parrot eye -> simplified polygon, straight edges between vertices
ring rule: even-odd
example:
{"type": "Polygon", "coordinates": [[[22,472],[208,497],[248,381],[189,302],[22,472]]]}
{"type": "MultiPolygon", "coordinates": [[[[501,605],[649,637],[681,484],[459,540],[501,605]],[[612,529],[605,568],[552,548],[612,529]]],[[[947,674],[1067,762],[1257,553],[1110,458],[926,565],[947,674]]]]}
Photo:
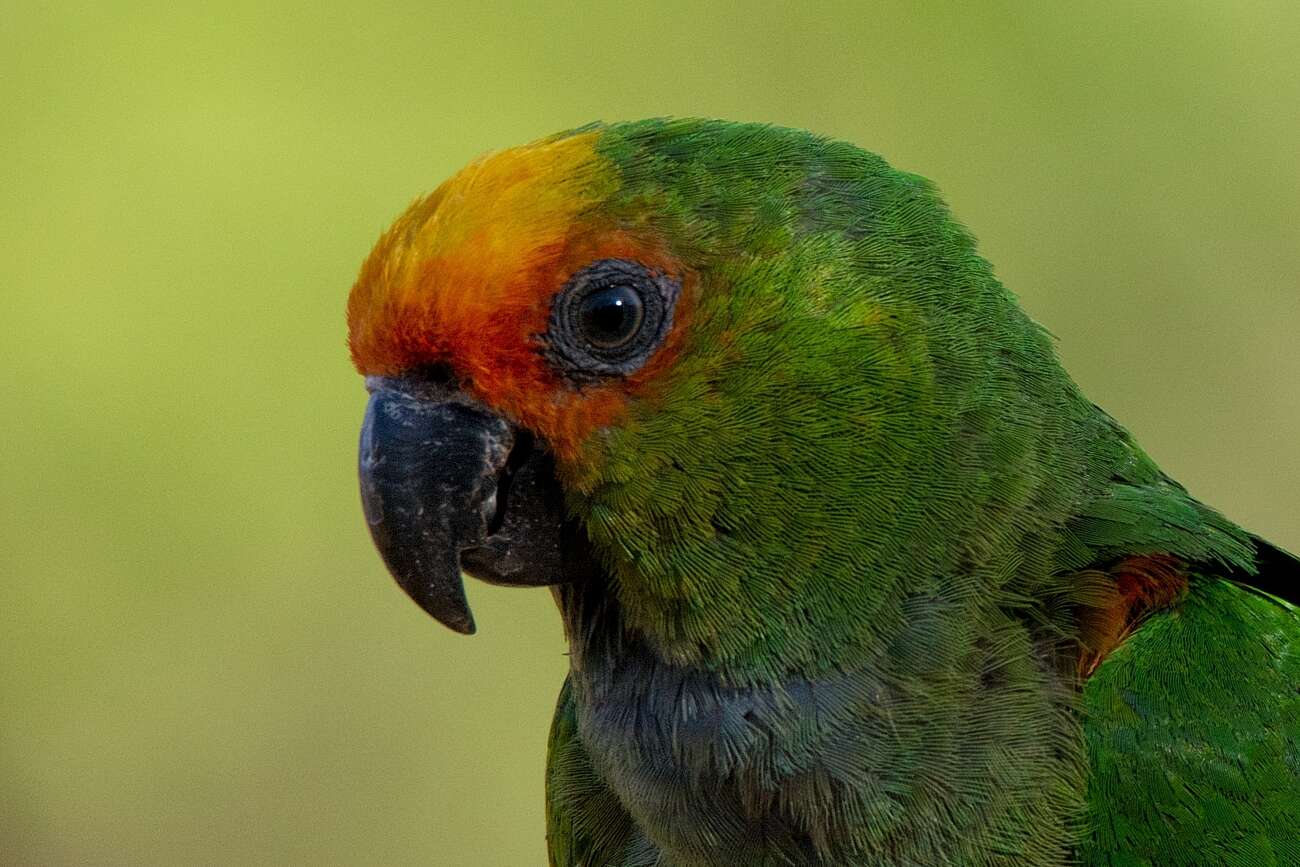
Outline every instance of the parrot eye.
{"type": "Polygon", "coordinates": [[[584,338],[595,347],[604,350],[616,349],[634,337],[644,317],[644,306],[638,293],[628,285],[614,285],[593,291],[582,299],[579,314],[579,327],[584,338]]]}
{"type": "Polygon", "coordinates": [[[587,381],[606,376],[628,375],[639,368],[661,344],[671,325],[673,308],[679,291],[679,281],[634,261],[602,258],[574,274],[554,299],[543,351],[548,360],[571,379],[587,381]]]}

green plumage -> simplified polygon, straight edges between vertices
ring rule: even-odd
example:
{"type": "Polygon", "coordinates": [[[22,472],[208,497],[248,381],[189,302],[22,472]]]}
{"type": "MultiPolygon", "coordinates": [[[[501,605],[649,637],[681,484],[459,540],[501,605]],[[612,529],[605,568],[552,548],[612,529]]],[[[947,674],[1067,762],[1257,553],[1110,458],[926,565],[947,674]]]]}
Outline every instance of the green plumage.
{"type": "Polygon", "coordinates": [[[584,523],[604,576],[558,590],[573,658],[552,734],[548,788],[550,853],[554,865],[1251,864],[1300,864],[1300,619],[1291,605],[1234,583],[1253,579],[1277,593],[1295,593],[1300,564],[1254,539],[1165,477],[1116,423],[1082,396],[1056,361],[1048,334],[1026,317],[926,182],[852,146],[787,129],[700,121],[653,121],[600,128],[599,153],[617,166],[620,185],[598,208],[607,225],[664,239],[697,279],[677,359],[617,424],[595,434],[563,477],[570,513],[584,523]],[[1176,563],[1187,588],[1181,602],[1149,616],[1088,676],[1081,675],[1087,613],[1117,605],[1116,564],[1150,554],[1176,563]]]}
{"type": "Polygon", "coordinates": [[[1089,750],[1088,811],[1090,833],[1079,855],[1089,865],[1300,865],[1300,653],[1296,609],[1276,599],[1206,575],[1195,575],[1189,595],[1179,609],[1155,616],[1110,656],[1083,687],[1084,731],[1089,750]]]}

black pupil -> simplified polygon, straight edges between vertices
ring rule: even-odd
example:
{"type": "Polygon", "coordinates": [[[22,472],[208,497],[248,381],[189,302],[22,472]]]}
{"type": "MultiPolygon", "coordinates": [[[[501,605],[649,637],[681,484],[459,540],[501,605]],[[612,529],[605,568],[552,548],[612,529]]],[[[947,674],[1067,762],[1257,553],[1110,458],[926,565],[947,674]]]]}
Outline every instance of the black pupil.
{"type": "Polygon", "coordinates": [[[636,291],[625,285],[615,285],[593,291],[582,300],[580,310],[580,325],[583,336],[596,347],[606,349],[616,348],[629,341],[638,331],[643,315],[643,303],[636,291]]]}

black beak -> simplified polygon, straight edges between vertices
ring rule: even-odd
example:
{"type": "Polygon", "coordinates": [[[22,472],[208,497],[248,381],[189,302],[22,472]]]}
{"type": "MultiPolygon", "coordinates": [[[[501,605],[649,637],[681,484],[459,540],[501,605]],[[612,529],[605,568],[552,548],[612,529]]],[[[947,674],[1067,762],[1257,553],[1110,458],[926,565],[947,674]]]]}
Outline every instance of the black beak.
{"type": "Polygon", "coordinates": [[[360,439],[359,470],[362,504],[374,542],[393,577],[415,602],[442,624],[466,635],[476,631],[461,579],[462,569],[477,578],[500,584],[539,585],[563,582],[563,540],[573,535],[565,523],[562,497],[549,455],[530,436],[456,390],[438,382],[414,377],[368,377],[369,400],[360,439]]]}

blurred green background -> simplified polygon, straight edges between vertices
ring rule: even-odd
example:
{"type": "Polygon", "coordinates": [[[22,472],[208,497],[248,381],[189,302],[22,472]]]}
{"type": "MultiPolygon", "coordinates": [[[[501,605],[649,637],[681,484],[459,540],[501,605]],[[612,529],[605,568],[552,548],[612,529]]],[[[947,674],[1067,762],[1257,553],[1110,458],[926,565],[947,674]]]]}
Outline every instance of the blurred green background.
{"type": "Polygon", "coordinates": [[[0,26],[0,444],[0,862],[18,864],[376,864],[531,865],[543,863],[542,773],[548,717],[567,663],[548,593],[469,587],[482,632],[468,640],[437,627],[389,581],[367,537],[354,488],[355,439],[365,395],[345,353],[343,300],[376,234],[409,202],[475,155],[588,121],[675,113],[780,122],[850,139],[934,180],[1032,314],[1053,329],[1072,374],[1196,494],[1281,544],[1300,550],[1300,111],[1300,14],[1294,0],[1091,4],[898,2],[862,4],[402,4],[375,10],[305,3],[6,4],[0,26]]]}

